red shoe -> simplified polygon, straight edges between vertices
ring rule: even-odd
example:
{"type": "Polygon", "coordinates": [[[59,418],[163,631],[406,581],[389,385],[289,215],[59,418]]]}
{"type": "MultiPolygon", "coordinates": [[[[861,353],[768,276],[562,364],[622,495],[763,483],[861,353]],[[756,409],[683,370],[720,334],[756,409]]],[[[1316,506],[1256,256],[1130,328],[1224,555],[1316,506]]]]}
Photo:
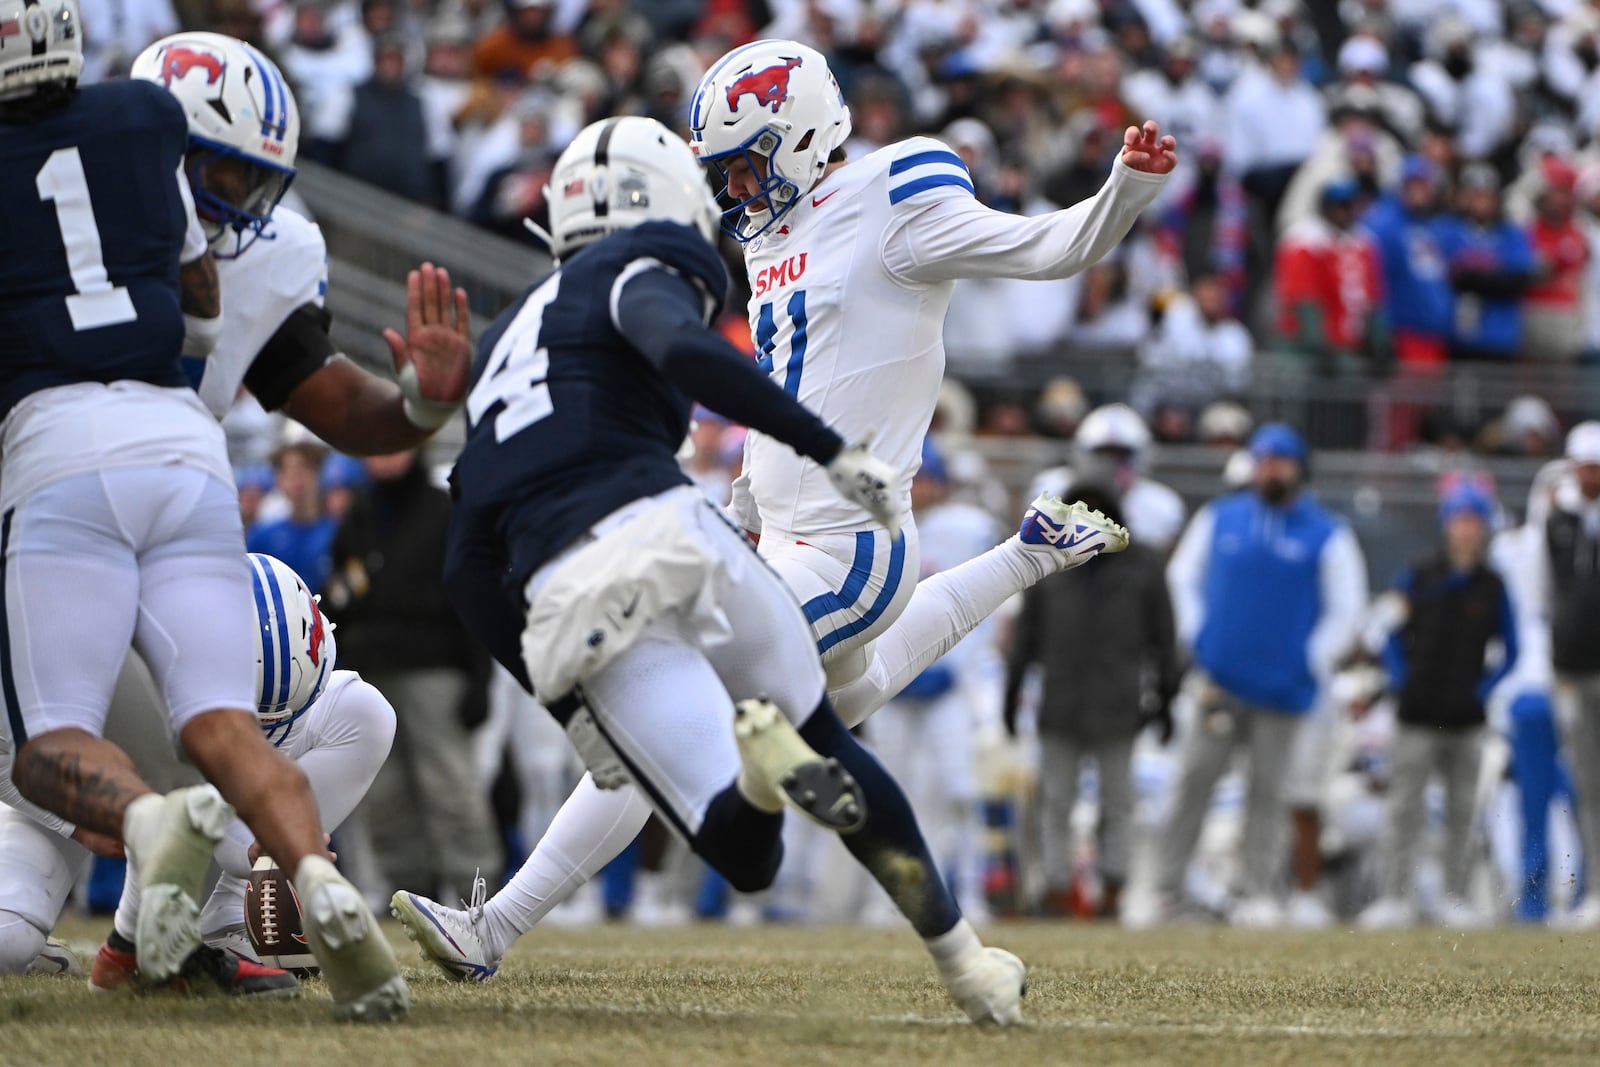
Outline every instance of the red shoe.
{"type": "MultiPolygon", "coordinates": [[[[227,995],[275,998],[296,998],[300,992],[299,982],[286,971],[261,965],[203,944],[186,960],[179,975],[156,987],[182,993],[201,992],[215,989],[227,995]]],[[[114,933],[98,951],[89,981],[90,988],[99,992],[141,985],[135,952],[131,946],[125,950],[112,943],[126,941],[114,933]]]]}

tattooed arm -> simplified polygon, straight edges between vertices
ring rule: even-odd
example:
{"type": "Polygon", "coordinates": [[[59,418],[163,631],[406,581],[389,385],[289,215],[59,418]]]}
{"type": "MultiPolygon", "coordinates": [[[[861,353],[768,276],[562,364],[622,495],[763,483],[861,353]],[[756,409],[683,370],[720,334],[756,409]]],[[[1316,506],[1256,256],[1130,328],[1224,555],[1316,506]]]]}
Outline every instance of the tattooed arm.
{"type": "Polygon", "coordinates": [[[220,339],[222,324],[222,304],[219,280],[215,260],[207,253],[190,262],[181,265],[179,269],[180,302],[185,324],[185,336],[182,354],[187,357],[203,358],[209,355],[220,339]]]}

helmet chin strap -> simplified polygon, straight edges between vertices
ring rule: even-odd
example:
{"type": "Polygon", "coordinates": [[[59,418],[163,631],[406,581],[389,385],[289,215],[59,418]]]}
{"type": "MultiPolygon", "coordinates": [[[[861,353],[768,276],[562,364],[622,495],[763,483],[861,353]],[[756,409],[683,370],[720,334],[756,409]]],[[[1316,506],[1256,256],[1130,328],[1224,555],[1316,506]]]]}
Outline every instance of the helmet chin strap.
{"type": "Polygon", "coordinates": [[[529,217],[525,217],[522,221],[524,228],[537,239],[545,245],[547,250],[553,253],[554,247],[553,234],[541,227],[529,217]]]}

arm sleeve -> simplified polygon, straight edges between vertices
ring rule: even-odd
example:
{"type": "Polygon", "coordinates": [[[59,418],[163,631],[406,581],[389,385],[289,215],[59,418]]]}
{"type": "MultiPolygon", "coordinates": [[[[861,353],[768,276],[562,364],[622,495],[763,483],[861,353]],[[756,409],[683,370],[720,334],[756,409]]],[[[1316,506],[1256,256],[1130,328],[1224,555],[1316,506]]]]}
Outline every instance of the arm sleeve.
{"type": "Polygon", "coordinates": [[[642,356],[683,391],[713,411],[790,445],[796,452],[821,464],[829,463],[842,449],[843,441],[817,417],[778,387],[725,339],[705,325],[709,297],[676,272],[656,261],[641,259],[620,273],[613,286],[610,302],[614,326],[642,356]]]}
{"type": "Polygon", "coordinates": [[[1134,171],[1118,161],[1108,181],[1095,196],[1068,209],[1029,218],[992,210],[969,197],[950,197],[895,220],[886,235],[882,253],[885,266],[896,277],[915,282],[932,283],[968,278],[1003,277],[1030,280],[1063,278],[1081,272],[1104,257],[1129,232],[1141,211],[1151,203],[1166,178],[1134,171]]]}
{"type": "Polygon", "coordinates": [[[1503,580],[1501,584],[1499,611],[1499,635],[1503,645],[1503,658],[1496,668],[1485,675],[1480,691],[1480,696],[1485,699],[1501,681],[1511,674],[1515,667],[1520,653],[1518,628],[1515,609],[1506,585],[1503,580]]]}
{"type": "Polygon", "coordinates": [[[1185,649],[1192,650],[1203,621],[1203,589],[1208,555],[1214,530],[1214,513],[1208,505],[1198,511],[1180,540],[1168,564],[1167,579],[1178,640],[1185,649]]]}
{"type": "Polygon", "coordinates": [[[305,303],[287,317],[253,360],[244,377],[244,384],[266,410],[273,411],[282,407],[297,387],[338,354],[328,333],[332,317],[326,308],[315,303],[305,303]]]}
{"type": "Polygon", "coordinates": [[[1367,592],[1367,581],[1365,563],[1355,536],[1348,526],[1341,525],[1324,547],[1320,562],[1321,585],[1323,612],[1308,641],[1308,659],[1314,675],[1319,681],[1326,681],[1332,674],[1337,664],[1353,648],[1360,625],[1367,592]]]}
{"type": "Polygon", "coordinates": [[[486,519],[480,514],[457,504],[452,510],[448,533],[444,579],[448,598],[468,631],[529,693],[534,692],[521,653],[521,635],[525,625],[524,610],[505,584],[506,562],[497,549],[486,519]]]}
{"type": "Polygon", "coordinates": [[[184,169],[184,163],[180,160],[176,173],[177,184],[186,219],[186,230],[183,248],[180,257],[180,263],[187,265],[200,258],[208,250],[208,241],[198,218],[189,182],[184,169]]]}

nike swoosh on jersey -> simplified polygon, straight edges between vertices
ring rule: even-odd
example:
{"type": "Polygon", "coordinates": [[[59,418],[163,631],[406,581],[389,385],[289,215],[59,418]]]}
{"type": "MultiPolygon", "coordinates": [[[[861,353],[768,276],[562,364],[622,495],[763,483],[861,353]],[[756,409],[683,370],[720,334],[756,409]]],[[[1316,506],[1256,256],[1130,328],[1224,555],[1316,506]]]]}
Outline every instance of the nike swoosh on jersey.
{"type": "Polygon", "coordinates": [[[812,198],[812,203],[813,207],[817,207],[836,194],[839,190],[835,189],[829,193],[819,198],[815,197],[812,198]]]}

